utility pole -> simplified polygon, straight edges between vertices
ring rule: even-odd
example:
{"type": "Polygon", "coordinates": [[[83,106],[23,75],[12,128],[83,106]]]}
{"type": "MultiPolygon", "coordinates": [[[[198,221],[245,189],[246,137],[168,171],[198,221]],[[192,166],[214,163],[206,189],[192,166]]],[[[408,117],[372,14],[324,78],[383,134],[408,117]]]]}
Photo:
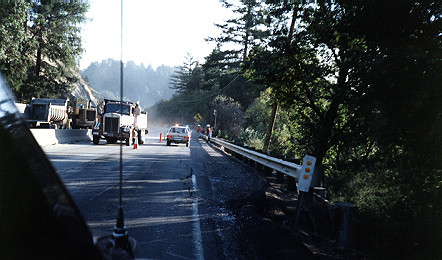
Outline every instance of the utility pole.
{"type": "Polygon", "coordinates": [[[213,127],[215,130],[216,126],[216,122],[217,110],[214,109],[213,116],[214,114],[214,127],[213,127]]]}

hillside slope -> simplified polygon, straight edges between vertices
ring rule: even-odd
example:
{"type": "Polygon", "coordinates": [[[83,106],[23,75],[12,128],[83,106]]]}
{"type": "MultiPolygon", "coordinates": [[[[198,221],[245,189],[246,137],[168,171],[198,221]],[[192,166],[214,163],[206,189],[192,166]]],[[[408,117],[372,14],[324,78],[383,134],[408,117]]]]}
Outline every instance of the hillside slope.
{"type": "Polygon", "coordinates": [[[100,96],[98,92],[88,85],[84,79],[82,77],[79,71],[75,71],[74,73],[79,79],[79,80],[72,88],[68,96],[71,100],[74,99],[91,100],[93,106],[97,107],[101,104],[103,103],[103,97],[100,96]]]}

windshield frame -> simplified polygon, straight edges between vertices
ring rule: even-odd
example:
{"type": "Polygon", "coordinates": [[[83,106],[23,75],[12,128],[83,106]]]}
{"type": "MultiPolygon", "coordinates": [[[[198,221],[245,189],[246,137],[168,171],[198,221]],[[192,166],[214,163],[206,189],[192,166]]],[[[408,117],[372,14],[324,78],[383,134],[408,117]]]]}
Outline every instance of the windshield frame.
{"type": "Polygon", "coordinates": [[[108,103],[107,105],[106,103],[106,108],[105,113],[116,113],[126,115],[130,115],[131,108],[130,105],[126,104],[114,103],[108,103]],[[122,111],[120,111],[120,107],[122,107],[122,111]]]}

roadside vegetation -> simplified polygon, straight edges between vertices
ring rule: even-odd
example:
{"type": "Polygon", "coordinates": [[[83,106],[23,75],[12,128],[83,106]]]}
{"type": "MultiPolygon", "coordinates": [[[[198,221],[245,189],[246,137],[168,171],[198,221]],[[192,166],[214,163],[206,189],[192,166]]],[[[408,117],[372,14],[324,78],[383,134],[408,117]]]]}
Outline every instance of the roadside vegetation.
{"type": "Polygon", "coordinates": [[[430,259],[440,257],[442,240],[441,189],[442,180],[441,153],[442,88],[441,24],[442,2],[438,1],[318,1],[318,5],[295,1],[271,1],[267,4],[249,0],[234,4],[223,0],[225,7],[230,8],[239,16],[217,26],[224,32],[220,35],[209,37],[208,41],[215,41],[219,45],[206,58],[205,63],[199,64],[189,54],[173,78],[172,87],[177,92],[171,99],[159,102],[151,109],[158,117],[167,118],[171,123],[183,121],[196,123],[192,116],[198,113],[203,116],[200,125],[214,124],[216,115],[215,135],[287,159],[299,159],[308,153],[318,158],[317,164],[324,165],[323,183],[332,201],[345,201],[357,204],[359,211],[359,245],[378,258],[430,259]]]}
{"type": "MultiPolygon", "coordinates": [[[[288,160],[300,159],[307,154],[315,156],[324,169],[322,181],[330,200],[355,203],[359,208],[358,239],[359,246],[377,258],[412,259],[438,259],[442,253],[442,153],[442,1],[427,0],[361,1],[338,0],[307,3],[312,1],[235,1],[223,0],[223,4],[237,14],[236,18],[217,25],[223,32],[219,35],[211,35],[207,40],[218,44],[200,65],[189,53],[177,70],[166,67],[155,70],[161,85],[167,81],[163,76],[175,72],[170,86],[175,93],[169,100],[170,90],[145,88],[143,84],[137,87],[133,98],[164,97],[150,109],[150,121],[161,120],[169,125],[178,122],[197,125],[194,116],[198,113],[202,116],[201,125],[211,124],[215,135],[288,160]]],[[[11,1],[0,5],[0,70],[20,102],[28,102],[32,97],[55,98],[64,96],[78,80],[74,72],[82,50],[79,25],[86,20],[88,5],[85,1],[43,1],[11,1]]],[[[116,69],[115,61],[107,60],[89,66],[89,82],[97,82],[97,71],[116,69]]],[[[132,67],[130,77],[151,75],[154,71],[128,62],[126,68],[132,67]]]]}
{"type": "Polygon", "coordinates": [[[56,98],[66,96],[70,89],[79,79],[75,74],[77,67],[77,60],[83,51],[80,34],[80,24],[86,21],[85,13],[88,9],[87,1],[45,1],[3,1],[0,5],[0,70],[17,98],[22,102],[29,102],[33,97],[56,98]]]}

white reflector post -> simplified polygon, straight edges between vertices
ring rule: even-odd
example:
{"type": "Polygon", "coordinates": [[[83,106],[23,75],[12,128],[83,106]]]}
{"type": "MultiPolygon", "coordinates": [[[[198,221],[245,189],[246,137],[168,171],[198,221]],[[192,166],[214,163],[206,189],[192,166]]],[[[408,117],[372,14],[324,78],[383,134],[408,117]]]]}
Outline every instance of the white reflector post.
{"type": "Polygon", "coordinates": [[[316,158],[312,156],[306,155],[303,160],[303,162],[301,170],[299,175],[298,186],[299,187],[297,187],[299,191],[308,192],[312,181],[315,167],[316,159],[316,158]]]}

